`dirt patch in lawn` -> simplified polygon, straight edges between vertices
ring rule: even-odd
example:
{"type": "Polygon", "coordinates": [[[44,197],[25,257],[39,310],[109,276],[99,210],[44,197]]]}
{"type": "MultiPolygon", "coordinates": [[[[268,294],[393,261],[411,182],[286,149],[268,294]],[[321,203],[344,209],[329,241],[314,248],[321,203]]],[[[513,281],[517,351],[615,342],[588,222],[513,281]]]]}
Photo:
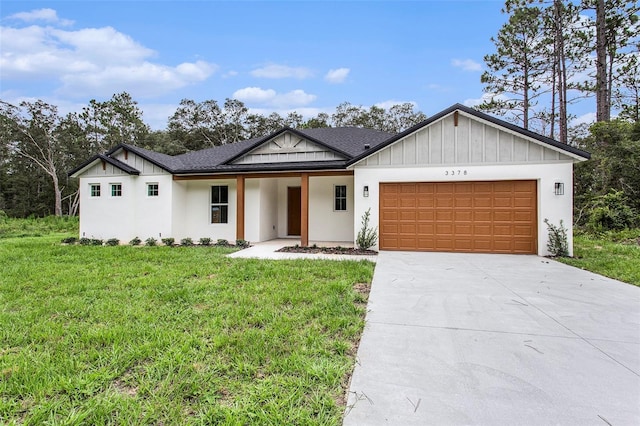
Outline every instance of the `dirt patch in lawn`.
{"type": "Polygon", "coordinates": [[[306,253],[315,254],[319,253],[326,254],[358,255],[368,255],[370,256],[379,254],[378,252],[371,250],[365,250],[356,248],[348,247],[332,247],[306,246],[308,247],[300,246],[287,246],[277,250],[277,252],[300,253],[306,253]]]}

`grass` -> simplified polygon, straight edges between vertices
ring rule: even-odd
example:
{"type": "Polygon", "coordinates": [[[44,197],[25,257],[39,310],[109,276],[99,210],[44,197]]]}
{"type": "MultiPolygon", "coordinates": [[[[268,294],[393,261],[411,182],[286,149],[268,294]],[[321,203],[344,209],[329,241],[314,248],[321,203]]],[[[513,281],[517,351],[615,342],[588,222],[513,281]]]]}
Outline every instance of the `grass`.
{"type": "Polygon", "coordinates": [[[45,236],[54,233],[67,233],[74,236],[78,236],[78,227],[79,221],[78,217],[59,217],[51,216],[43,218],[31,218],[25,219],[9,218],[0,209],[0,238],[36,236],[45,236]]]}
{"type": "MultiPolygon", "coordinates": [[[[355,284],[371,282],[373,263],[352,261],[337,263],[330,261],[268,261],[225,258],[232,249],[216,247],[201,248],[60,246],[59,241],[65,234],[51,234],[45,237],[0,238],[0,424],[227,424],[232,425],[259,424],[340,425],[346,388],[354,363],[355,349],[363,328],[367,295],[353,289],[355,284]]],[[[17,232],[45,233],[28,227],[17,232]]]]}
{"type": "Polygon", "coordinates": [[[635,285],[640,287],[640,229],[617,232],[604,233],[597,236],[577,233],[574,237],[574,258],[558,258],[557,260],[567,264],[635,285]]]}

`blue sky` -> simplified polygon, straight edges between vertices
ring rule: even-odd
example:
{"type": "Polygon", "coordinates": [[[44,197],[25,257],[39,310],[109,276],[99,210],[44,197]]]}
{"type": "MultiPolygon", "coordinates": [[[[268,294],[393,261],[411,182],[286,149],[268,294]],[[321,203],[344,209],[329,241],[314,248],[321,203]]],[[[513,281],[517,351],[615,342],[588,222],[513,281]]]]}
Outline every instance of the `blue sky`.
{"type": "Polygon", "coordinates": [[[483,94],[480,78],[484,55],[493,52],[492,38],[507,17],[501,13],[502,1],[264,1],[56,1],[40,2],[3,0],[0,6],[0,99],[10,102],[39,99],[58,105],[62,112],[78,110],[91,99],[104,100],[119,92],[128,91],[142,108],[145,120],[155,129],[162,129],[182,98],[208,100],[240,99],[253,111],[262,113],[298,111],[308,118],[322,111],[332,113],[338,104],[345,101],[366,107],[377,105],[387,107],[396,102],[414,102],[418,110],[431,115],[457,102],[474,105],[483,94]]]}

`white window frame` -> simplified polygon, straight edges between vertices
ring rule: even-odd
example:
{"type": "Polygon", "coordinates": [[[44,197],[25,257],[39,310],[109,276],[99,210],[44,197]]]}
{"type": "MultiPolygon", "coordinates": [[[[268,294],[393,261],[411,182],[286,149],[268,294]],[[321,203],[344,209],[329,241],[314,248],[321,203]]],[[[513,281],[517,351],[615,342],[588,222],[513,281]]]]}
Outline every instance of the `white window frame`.
{"type": "Polygon", "coordinates": [[[97,198],[101,196],[101,184],[99,183],[90,183],[89,186],[89,196],[92,198],[97,198]],[[95,192],[94,189],[98,189],[95,192]]]}
{"type": "Polygon", "coordinates": [[[122,197],[122,183],[114,182],[115,183],[110,183],[110,193],[111,197],[122,197]]]}
{"type": "MultiPolygon", "coordinates": [[[[211,187],[210,194],[209,223],[213,225],[224,225],[229,223],[229,185],[212,185],[211,187]],[[220,188],[226,188],[226,193],[227,197],[226,202],[222,202],[222,199],[218,200],[218,202],[214,202],[213,192],[215,187],[220,188]],[[222,212],[222,207],[226,207],[226,221],[222,222],[222,213],[220,216],[221,221],[217,222],[213,222],[214,217],[213,214],[213,207],[220,207],[222,212]]],[[[220,189],[219,192],[220,195],[220,189]]]]}
{"type": "Polygon", "coordinates": [[[348,211],[348,186],[343,184],[342,185],[336,184],[333,187],[333,212],[344,212],[348,211]],[[344,196],[339,196],[337,192],[339,188],[344,187],[344,196]],[[344,208],[337,208],[338,201],[344,202],[344,208]]]}
{"type": "Polygon", "coordinates": [[[152,197],[154,198],[159,196],[159,183],[157,182],[148,182],[147,185],[147,197],[152,197]],[[155,193],[152,193],[151,188],[153,186],[155,186],[155,193]]]}

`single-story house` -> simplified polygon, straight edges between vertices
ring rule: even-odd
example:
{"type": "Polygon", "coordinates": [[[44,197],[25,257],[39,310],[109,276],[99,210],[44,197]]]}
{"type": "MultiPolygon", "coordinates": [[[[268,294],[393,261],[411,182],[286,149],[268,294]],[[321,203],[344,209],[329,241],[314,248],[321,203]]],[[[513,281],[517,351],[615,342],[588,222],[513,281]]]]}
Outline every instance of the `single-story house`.
{"type": "Polygon", "coordinates": [[[547,254],[548,230],[544,220],[567,227],[570,251],[572,246],[573,164],[588,159],[591,154],[461,105],[457,104],[396,135],[364,128],[283,129],[263,137],[173,156],[125,144],[118,145],[104,154],[96,155],[69,173],[80,180],[80,235],[89,238],[117,238],[124,242],[134,238],[206,238],[260,242],[272,239],[292,237],[307,245],[313,241],[354,243],[364,213],[370,210],[371,224],[378,228],[379,241],[375,249],[467,252],[547,254]]]}

